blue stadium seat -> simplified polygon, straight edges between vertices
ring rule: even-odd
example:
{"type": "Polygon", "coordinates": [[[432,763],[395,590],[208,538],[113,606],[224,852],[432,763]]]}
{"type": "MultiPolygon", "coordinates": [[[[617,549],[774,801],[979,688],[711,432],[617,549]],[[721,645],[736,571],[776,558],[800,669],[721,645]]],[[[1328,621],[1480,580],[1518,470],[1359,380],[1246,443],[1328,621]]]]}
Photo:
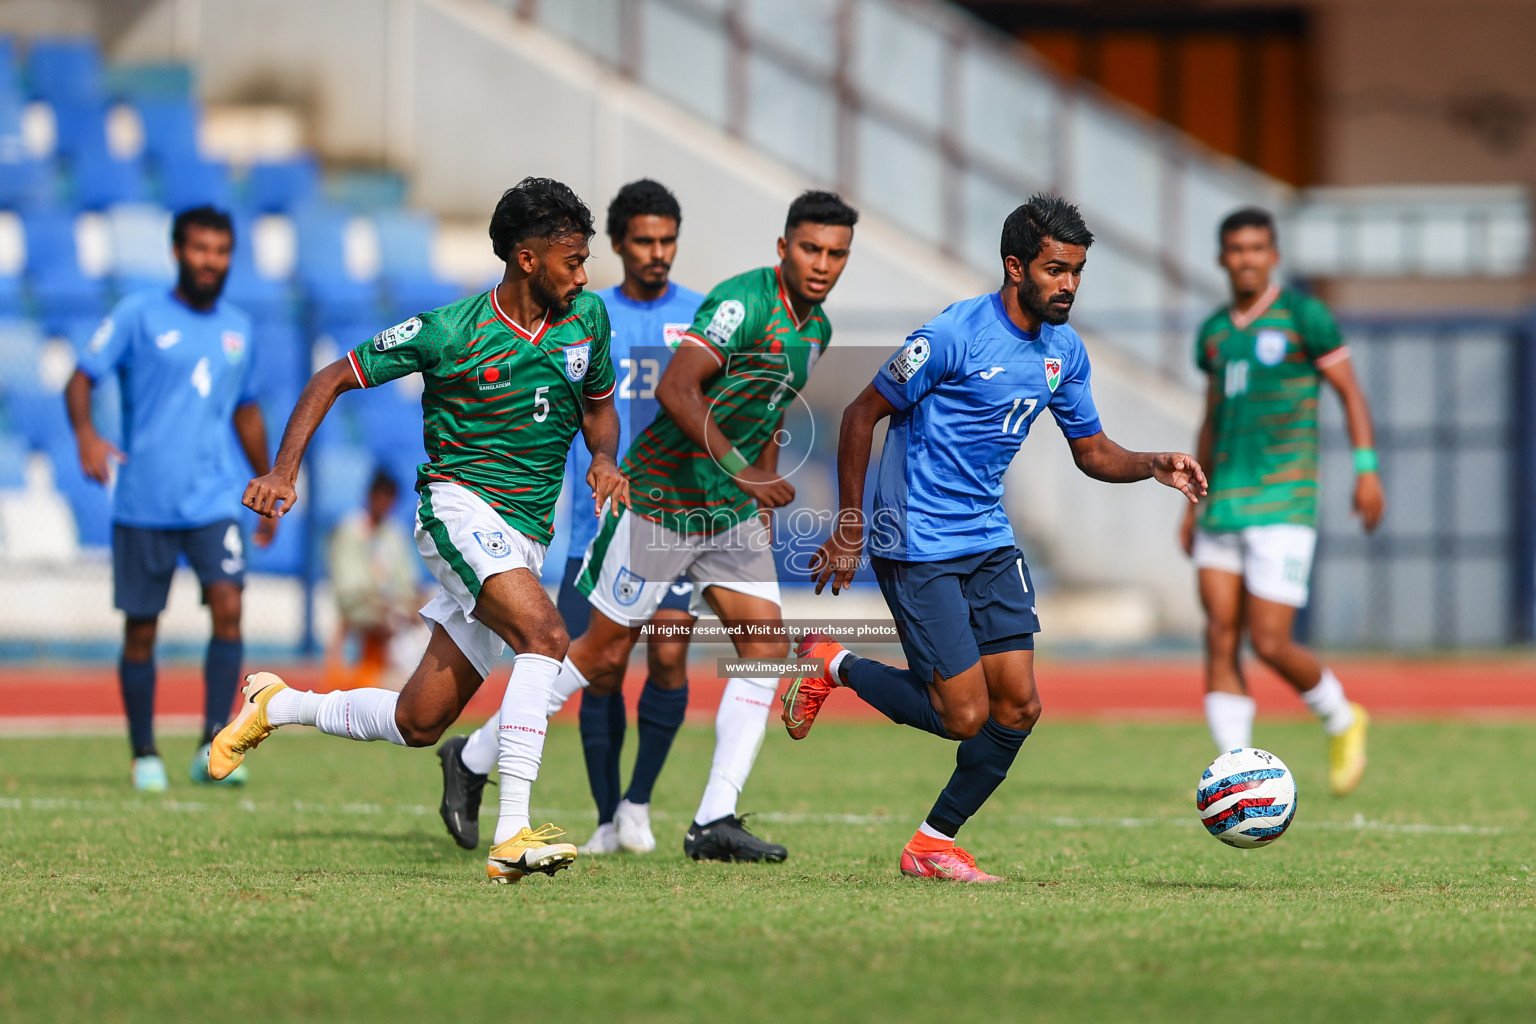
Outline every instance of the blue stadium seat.
{"type": "Polygon", "coordinates": [[[27,446],[18,438],[7,434],[0,434],[0,490],[16,490],[25,488],[25,471],[28,454],[27,446]]]}
{"type": "Polygon", "coordinates": [[[26,310],[21,278],[14,276],[0,276],[0,318],[13,318],[25,315],[26,310]]]}
{"type": "Polygon", "coordinates": [[[39,388],[38,365],[42,342],[41,333],[32,321],[21,319],[0,320],[0,392],[33,389],[39,388]]]}
{"type": "Polygon", "coordinates": [[[98,210],[120,203],[137,202],[147,199],[149,195],[147,178],[139,161],[120,159],[111,155],[104,144],[98,145],[92,144],[79,150],[70,161],[75,201],[81,209],[98,210]]]}
{"type": "Polygon", "coordinates": [[[259,213],[284,212],[311,201],[318,195],[320,178],[318,165],[313,157],[306,156],[287,161],[254,164],[251,168],[246,184],[248,203],[259,213]]]}
{"type": "Polygon", "coordinates": [[[107,144],[106,127],[106,105],[100,98],[62,100],[53,104],[56,128],[56,141],[55,154],[72,159],[87,151],[105,150],[107,144]]]}
{"type": "Polygon", "coordinates": [[[145,154],[160,167],[162,174],[175,165],[202,162],[197,145],[197,107],[190,98],[157,98],[139,100],[135,105],[144,127],[145,137],[145,154]]]}
{"type": "Polygon", "coordinates": [[[344,321],[373,321],[379,318],[377,285],[372,282],[354,280],[347,273],[343,237],[351,213],[336,207],[312,204],[294,211],[293,218],[298,241],[297,270],[311,304],[311,319],[317,330],[323,325],[344,321]]]}
{"type": "Polygon", "coordinates": [[[76,521],[79,543],[84,546],[102,547],[110,545],[111,525],[110,498],[105,487],[86,477],[80,467],[78,453],[71,434],[48,446],[47,452],[53,465],[55,487],[69,504],[76,521]]]}
{"type": "Polygon", "coordinates": [[[232,256],[230,273],[225,286],[225,297],[260,322],[291,319],[293,311],[293,300],[290,287],[286,282],[265,278],[258,273],[255,261],[253,239],[255,218],[243,211],[237,210],[233,212],[235,232],[235,248],[232,256]]]}
{"type": "Polygon", "coordinates": [[[34,388],[7,388],[6,404],[13,431],[27,442],[30,447],[46,450],[62,438],[72,439],[73,435],[68,422],[62,394],[34,388]]]}
{"type": "Polygon", "coordinates": [[[397,381],[357,395],[353,406],[358,411],[362,434],[371,453],[381,461],[391,461],[394,453],[403,452],[403,458],[413,465],[425,460],[422,429],[422,412],[419,400],[397,381]]]}
{"type": "Polygon", "coordinates": [[[252,342],[254,372],[257,376],[257,387],[260,394],[290,394],[295,397],[311,374],[309,341],[296,323],[283,320],[257,321],[254,327],[252,342]]]}
{"type": "MultiPolygon", "coordinates": [[[[272,545],[264,549],[252,544],[247,549],[249,570],[256,573],[297,576],[303,574],[303,560],[309,521],[307,502],[301,504],[296,510],[282,518],[272,545]]],[[[248,517],[248,524],[254,529],[254,517],[248,517]]]]}
{"type": "Polygon", "coordinates": [[[86,278],[80,270],[76,254],[73,215],[61,210],[29,210],[22,213],[28,256],[28,275],[32,293],[45,329],[52,333],[63,333],[70,321],[76,318],[99,318],[105,314],[106,292],[104,282],[86,278]]]}
{"type": "Polygon", "coordinates": [[[59,194],[59,175],[52,162],[31,159],[24,156],[18,156],[14,159],[0,158],[0,207],[16,209],[49,207],[57,201],[59,194]]]}
{"type": "Polygon", "coordinates": [[[202,205],[211,205],[227,211],[232,204],[234,193],[227,165],[218,162],[208,161],[194,156],[183,160],[161,163],[159,179],[161,197],[165,206],[174,212],[202,205]]]}
{"type": "Polygon", "coordinates": [[[99,100],[103,94],[101,61],[96,42],[87,36],[33,40],[27,66],[29,83],[34,94],[52,104],[62,101],[99,100]]]}
{"type": "Polygon", "coordinates": [[[373,457],[366,449],[351,445],[335,445],[316,451],[310,459],[310,503],[322,532],[328,532],[339,519],[362,506],[368,482],[375,468],[373,457]]]}
{"type": "Polygon", "coordinates": [[[170,252],[170,220],[165,210],[155,204],[120,204],[108,211],[107,219],[112,251],[112,275],[123,293],[151,285],[162,285],[175,280],[175,264],[170,252]]]}

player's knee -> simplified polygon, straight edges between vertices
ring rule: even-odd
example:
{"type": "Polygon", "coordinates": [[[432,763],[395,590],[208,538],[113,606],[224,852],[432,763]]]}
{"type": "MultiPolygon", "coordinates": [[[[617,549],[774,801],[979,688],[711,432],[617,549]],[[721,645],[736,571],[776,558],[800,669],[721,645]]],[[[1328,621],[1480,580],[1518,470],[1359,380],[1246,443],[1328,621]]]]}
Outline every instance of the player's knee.
{"type": "Polygon", "coordinates": [[[153,658],[157,627],[157,619],[130,619],[125,623],[123,656],[125,661],[137,663],[147,662],[153,658]]]}
{"type": "Polygon", "coordinates": [[[444,716],[427,716],[403,707],[397,707],[396,716],[396,725],[407,747],[423,747],[435,745],[452,722],[451,718],[444,716]]]}
{"type": "Polygon", "coordinates": [[[1021,703],[1011,705],[1000,714],[993,714],[1000,725],[1020,731],[1027,731],[1033,728],[1038,722],[1042,712],[1042,705],[1038,695],[1032,695],[1029,699],[1021,703]]]}
{"type": "Polygon", "coordinates": [[[1268,629],[1254,631],[1251,635],[1251,641],[1255,654],[1263,661],[1271,664],[1282,659],[1292,642],[1291,637],[1283,631],[1268,629]]]}
{"type": "Polygon", "coordinates": [[[1206,637],[1208,646],[1216,651],[1232,650],[1238,644],[1239,630],[1237,624],[1233,622],[1213,618],[1208,621],[1206,629],[1206,637]]]}
{"type": "Polygon", "coordinates": [[[659,649],[653,647],[648,650],[647,659],[648,678],[653,684],[662,689],[677,689],[686,684],[687,678],[687,647],[679,645],[667,645],[659,649]]]}
{"type": "Polygon", "coordinates": [[[967,704],[954,708],[946,708],[940,715],[946,732],[952,740],[966,740],[978,734],[988,718],[989,711],[985,703],[972,705],[967,704]]]}
{"type": "Polygon", "coordinates": [[[535,653],[558,660],[566,658],[570,645],[570,638],[562,620],[555,614],[536,625],[530,625],[523,630],[524,635],[519,653],[535,653]]]}

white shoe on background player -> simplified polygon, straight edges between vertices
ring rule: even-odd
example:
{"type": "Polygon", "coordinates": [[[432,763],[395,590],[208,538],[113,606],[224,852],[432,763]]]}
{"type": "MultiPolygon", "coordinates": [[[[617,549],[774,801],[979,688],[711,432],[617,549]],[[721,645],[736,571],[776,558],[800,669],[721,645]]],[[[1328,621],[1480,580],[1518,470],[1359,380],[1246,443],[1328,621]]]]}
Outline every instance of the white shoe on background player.
{"type": "Polygon", "coordinates": [[[619,852],[620,846],[618,835],[613,822],[600,824],[589,840],[577,848],[579,853],[583,855],[594,855],[611,854],[619,852]]]}
{"type": "Polygon", "coordinates": [[[648,854],[656,849],[656,841],[650,825],[648,804],[636,804],[622,799],[616,809],[613,824],[616,830],[618,845],[627,852],[638,854],[648,854]]]}

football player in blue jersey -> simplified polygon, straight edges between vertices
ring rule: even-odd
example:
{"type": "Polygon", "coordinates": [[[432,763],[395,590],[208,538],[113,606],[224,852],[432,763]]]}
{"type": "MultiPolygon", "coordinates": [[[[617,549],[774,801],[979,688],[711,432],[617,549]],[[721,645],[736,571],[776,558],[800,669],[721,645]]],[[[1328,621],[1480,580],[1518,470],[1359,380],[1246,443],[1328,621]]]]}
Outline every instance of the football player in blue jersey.
{"type": "MultiPolygon", "coordinates": [[[[265,426],[257,400],[249,346],[251,323],[246,313],[221,298],[235,240],[229,216],[207,206],[182,211],[173,221],[172,242],[179,275],[175,288],[145,290],[123,298],[96,332],[66,388],[65,398],[84,474],[105,485],[118,465],[112,500],[114,604],[126,617],[124,646],[118,669],[133,751],[132,779],[137,790],[164,791],[168,781],[154,740],[155,637],[179,555],[185,555],[198,577],[213,623],[205,663],[205,705],[202,744],[189,769],[192,781],[208,783],[206,748],[231,712],[243,654],[240,619],[246,554],[239,517],[246,476],[235,442],[258,477],[270,469],[265,426]],[[96,431],[91,416],[92,387],[108,375],[117,375],[122,391],[124,450],[119,450],[96,431]]],[[[255,530],[257,544],[270,544],[277,520],[263,518],[255,530]]],[[[224,782],[243,782],[244,767],[224,782]]]]}
{"type": "Polygon", "coordinates": [[[1049,409],[1085,475],[1115,484],[1153,478],[1197,502],[1207,489],[1203,470],[1189,454],[1128,452],[1105,435],[1091,395],[1089,360],[1082,341],[1067,322],[1093,238],[1076,207],[1056,195],[1038,194],[1014,211],[1004,224],[1000,246],[1005,280],[1000,291],[956,303],[917,330],[844,412],[839,440],[840,508],[836,527],[811,561],[818,594],[829,580],[835,594],[850,584],[865,542],[864,490],[874,426],[890,417],[867,536],[872,567],[898,628],[909,669],[900,669],[857,656],[823,634],[807,633],[796,649],[801,658],[823,659],[820,675],[797,680],[785,695],[783,719],[792,738],[804,739],[830,690],[844,685],[892,720],[959,742],[955,773],[899,859],[906,876],[994,882],[953,839],[1000,784],[1041,713],[1033,672],[1034,634],[1040,629],[1029,572],[1001,502],[1004,472],[1037,418],[1049,409]]]}
{"type": "MultiPolygon", "coordinates": [[[[579,722],[590,787],[598,812],[598,829],[581,849],[582,853],[649,852],[656,846],[648,815],[651,792],[688,705],[687,657],[694,616],[690,609],[694,583],[685,574],[675,579],[650,622],[647,650],[648,675],[637,708],[639,746],[629,788],[621,791],[619,761],[626,730],[626,712],[620,682],[595,682],[582,693],[579,722]]],[[[607,229],[612,249],[622,262],[624,281],[598,293],[606,305],[612,329],[611,352],[618,380],[613,399],[627,437],[636,436],[660,409],[654,393],[667,358],[691,324],[704,296],[669,279],[677,249],[682,210],[675,196],[660,183],[643,178],[623,186],[607,208],[607,229]]],[[[474,734],[451,738],[438,749],[444,772],[443,818],[456,842],[470,850],[478,844],[478,806],[485,779],[497,759],[496,719],[474,734]]],[[[557,605],[571,637],[585,633],[591,605],[574,586],[599,522],[586,478],[591,458],[583,446],[573,446],[564,485],[570,497],[568,557],[557,605]]]]}

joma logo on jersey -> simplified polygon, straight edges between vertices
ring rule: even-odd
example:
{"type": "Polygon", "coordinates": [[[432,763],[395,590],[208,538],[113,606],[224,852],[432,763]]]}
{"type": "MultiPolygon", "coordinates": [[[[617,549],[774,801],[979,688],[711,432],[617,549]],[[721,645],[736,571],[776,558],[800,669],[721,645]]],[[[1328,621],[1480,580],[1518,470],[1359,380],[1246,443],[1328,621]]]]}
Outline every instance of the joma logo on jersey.
{"type": "Polygon", "coordinates": [[[725,345],[745,319],[745,306],[740,300],[729,299],[719,305],[705,330],[706,337],[718,345],[725,345]]]}
{"type": "Polygon", "coordinates": [[[1044,362],[1047,386],[1053,393],[1059,385],[1061,378],[1061,362],[1059,358],[1045,357],[1044,362]]]}
{"type": "Polygon", "coordinates": [[[510,359],[481,365],[478,369],[478,389],[482,391],[498,390],[512,386],[510,359]]]}
{"type": "Polygon", "coordinates": [[[576,382],[583,380],[588,370],[590,355],[590,345],[585,343],[580,345],[569,347],[564,350],[566,365],[566,374],[569,380],[576,382]]]}

